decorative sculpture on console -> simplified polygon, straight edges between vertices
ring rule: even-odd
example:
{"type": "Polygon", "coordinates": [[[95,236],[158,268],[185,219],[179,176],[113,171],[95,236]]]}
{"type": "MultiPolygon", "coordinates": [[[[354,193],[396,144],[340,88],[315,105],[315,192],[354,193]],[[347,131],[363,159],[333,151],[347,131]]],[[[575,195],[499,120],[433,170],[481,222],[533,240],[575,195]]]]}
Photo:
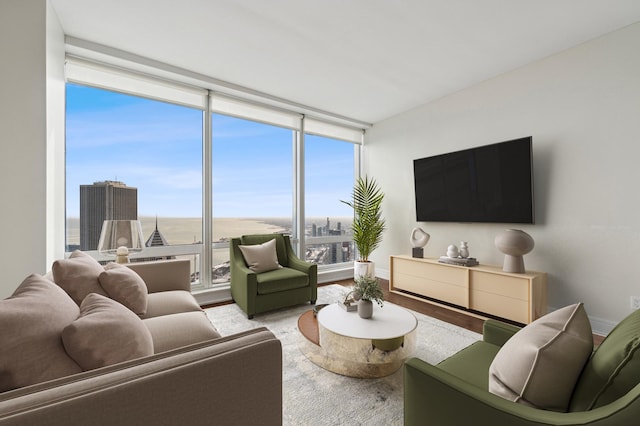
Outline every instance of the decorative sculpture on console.
{"type": "Polygon", "coordinates": [[[411,231],[410,241],[412,245],[412,257],[417,258],[423,258],[423,248],[428,242],[430,238],[430,235],[420,228],[416,227],[411,231]]]}
{"type": "Polygon", "coordinates": [[[534,241],[532,237],[524,231],[515,229],[508,229],[495,237],[495,245],[505,256],[503,266],[503,271],[515,273],[525,273],[525,269],[523,256],[531,251],[534,247],[534,241]]]}

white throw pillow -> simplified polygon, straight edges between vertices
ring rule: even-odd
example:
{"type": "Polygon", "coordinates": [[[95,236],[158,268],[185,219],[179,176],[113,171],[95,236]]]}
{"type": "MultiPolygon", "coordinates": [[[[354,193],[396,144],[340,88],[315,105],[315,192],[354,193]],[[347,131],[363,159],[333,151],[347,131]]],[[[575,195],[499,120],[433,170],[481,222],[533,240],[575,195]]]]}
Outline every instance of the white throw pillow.
{"type": "Polygon", "coordinates": [[[574,388],[585,363],[593,351],[593,340],[591,327],[582,303],[562,308],[546,315],[533,322],[519,331],[505,343],[494,359],[489,370],[489,391],[506,399],[538,408],[556,411],[566,411],[574,388]]]}
{"type": "Polygon", "coordinates": [[[276,247],[276,240],[272,239],[262,244],[248,245],[238,245],[242,253],[247,266],[255,273],[261,273],[277,269],[282,267],[278,262],[276,247]]]}

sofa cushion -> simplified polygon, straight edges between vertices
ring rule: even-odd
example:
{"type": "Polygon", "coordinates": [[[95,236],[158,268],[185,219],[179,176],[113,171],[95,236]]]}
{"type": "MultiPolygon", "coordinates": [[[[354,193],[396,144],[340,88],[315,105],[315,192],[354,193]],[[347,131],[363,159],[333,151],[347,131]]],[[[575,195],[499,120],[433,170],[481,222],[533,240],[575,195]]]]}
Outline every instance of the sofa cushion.
{"type": "Polygon", "coordinates": [[[590,410],[610,403],[626,394],[640,382],[640,310],[636,310],[616,326],[607,336],[593,354],[585,366],[572,396],[570,411],[581,411],[590,410]]]}
{"type": "Polygon", "coordinates": [[[99,276],[99,280],[100,284],[110,298],[119,302],[136,314],[141,315],[145,314],[147,309],[147,287],[144,281],[136,272],[124,265],[111,262],[106,265],[103,272],[99,276]]]}
{"type": "Polygon", "coordinates": [[[156,261],[135,262],[126,264],[127,267],[135,271],[145,282],[148,292],[152,293],[164,291],[179,290],[191,291],[191,261],[186,257],[181,259],[167,259],[156,261]]]}
{"type": "Polygon", "coordinates": [[[60,337],[63,329],[79,316],[79,308],[75,303],[60,287],[40,276],[34,274],[27,277],[10,297],[0,302],[0,392],[33,384],[81,372],[81,368],[66,353],[60,337]]]}
{"type": "Polygon", "coordinates": [[[276,244],[276,250],[279,264],[283,266],[288,266],[288,262],[287,247],[284,236],[281,234],[255,234],[253,235],[243,235],[240,239],[242,245],[249,245],[262,244],[271,240],[275,240],[276,244]]]}
{"type": "Polygon", "coordinates": [[[102,295],[91,293],[83,301],[80,308],[80,317],[62,330],[62,341],[67,352],[85,371],[154,354],[153,341],[151,335],[140,318],[123,305],[102,295]]]}
{"type": "Polygon", "coordinates": [[[180,313],[145,319],[143,322],[151,334],[153,341],[155,354],[191,344],[213,339],[221,337],[209,320],[204,311],[198,312],[190,312],[180,313]]]}
{"type": "Polygon", "coordinates": [[[52,266],[53,277],[56,284],[66,291],[77,304],[79,306],[89,293],[95,293],[107,296],[107,294],[100,285],[99,280],[99,276],[104,270],[103,266],[90,256],[82,251],[77,250],[72,253],[68,259],[56,260],[52,266]]]}
{"type": "Polygon", "coordinates": [[[250,269],[257,274],[277,269],[282,267],[278,262],[275,239],[273,239],[261,244],[249,245],[239,245],[239,249],[240,249],[244,258],[245,262],[250,269]]]}
{"type": "Polygon", "coordinates": [[[191,293],[181,290],[174,290],[147,294],[147,311],[142,317],[143,319],[178,313],[186,312],[201,311],[201,308],[191,293]]]}
{"type": "Polygon", "coordinates": [[[269,294],[304,287],[309,285],[309,277],[307,274],[291,268],[282,268],[276,270],[265,272],[257,276],[257,288],[258,294],[269,294]]]}
{"type": "Polygon", "coordinates": [[[593,338],[590,324],[582,303],[565,307],[542,317],[520,330],[506,342],[497,354],[489,369],[489,391],[509,400],[538,408],[559,411],[566,411],[575,385],[584,365],[593,350],[593,338]]]}

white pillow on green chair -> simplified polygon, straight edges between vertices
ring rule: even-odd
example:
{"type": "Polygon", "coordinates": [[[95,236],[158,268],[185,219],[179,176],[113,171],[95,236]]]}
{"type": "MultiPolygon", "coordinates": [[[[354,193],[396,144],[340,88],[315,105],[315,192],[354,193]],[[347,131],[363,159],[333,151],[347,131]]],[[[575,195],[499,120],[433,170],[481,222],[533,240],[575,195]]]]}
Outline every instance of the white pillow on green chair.
{"type": "Polygon", "coordinates": [[[278,261],[276,247],[276,240],[272,239],[262,244],[248,245],[238,245],[242,253],[247,266],[255,273],[260,273],[282,268],[278,261]]]}
{"type": "Polygon", "coordinates": [[[543,409],[558,411],[566,411],[576,383],[585,364],[593,350],[593,339],[591,327],[582,302],[557,310],[542,317],[520,330],[504,344],[494,359],[489,370],[489,391],[508,400],[543,409]]]}

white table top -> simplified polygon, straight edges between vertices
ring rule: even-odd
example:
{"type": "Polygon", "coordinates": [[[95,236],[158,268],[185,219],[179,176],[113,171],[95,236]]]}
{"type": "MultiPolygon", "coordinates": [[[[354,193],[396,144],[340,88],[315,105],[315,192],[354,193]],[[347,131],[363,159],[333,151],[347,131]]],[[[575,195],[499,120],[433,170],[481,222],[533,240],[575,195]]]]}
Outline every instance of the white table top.
{"type": "Polygon", "coordinates": [[[406,309],[387,303],[381,308],[374,301],[373,310],[373,316],[369,319],[360,318],[357,312],[348,312],[338,305],[337,303],[329,305],[323,308],[318,312],[317,319],[320,325],[334,333],[349,337],[367,339],[391,339],[407,335],[417,327],[417,321],[414,315],[406,309]]]}

